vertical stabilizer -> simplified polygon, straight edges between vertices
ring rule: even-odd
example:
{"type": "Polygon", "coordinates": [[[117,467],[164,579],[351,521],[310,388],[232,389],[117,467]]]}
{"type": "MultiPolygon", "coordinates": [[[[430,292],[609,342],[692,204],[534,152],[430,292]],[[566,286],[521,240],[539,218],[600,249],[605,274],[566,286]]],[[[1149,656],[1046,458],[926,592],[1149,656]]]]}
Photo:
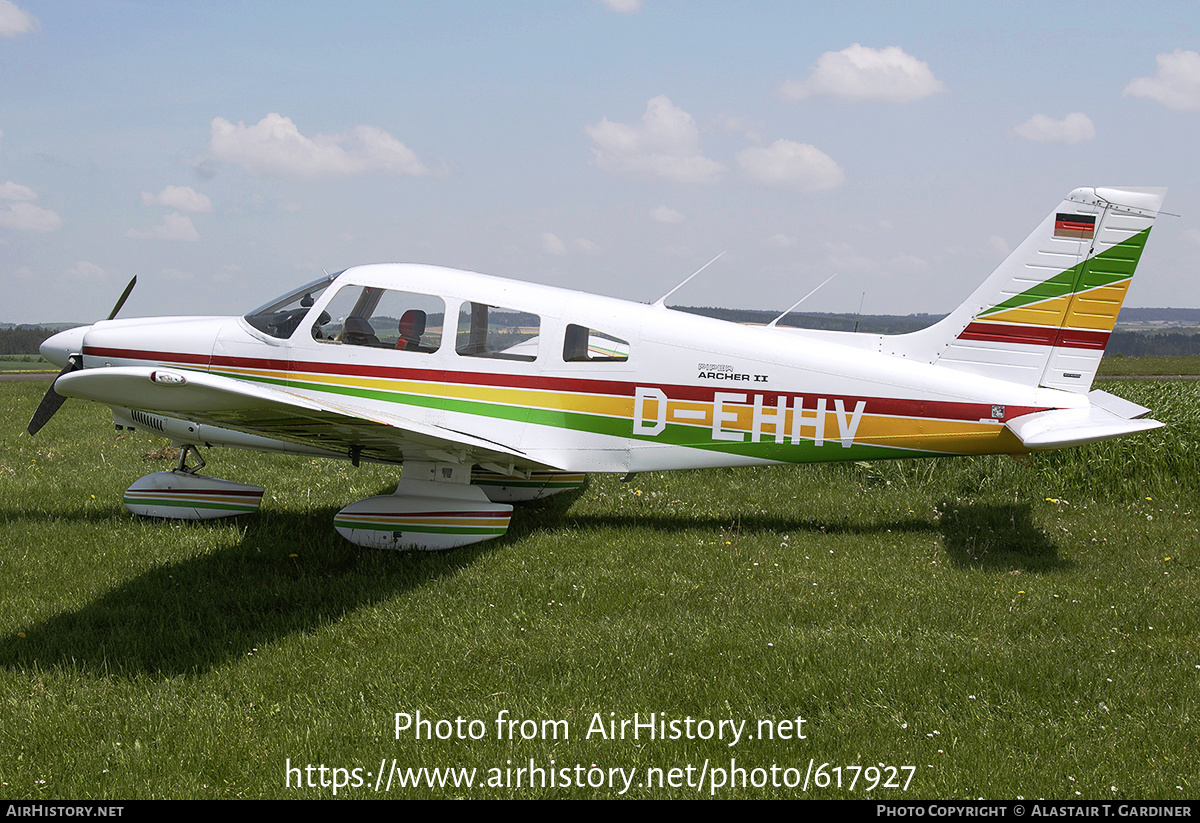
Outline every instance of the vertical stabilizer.
{"type": "Polygon", "coordinates": [[[1155,217],[1160,209],[1166,189],[1081,188],[1074,190],[958,309],[931,328],[895,338],[893,353],[958,370],[1033,386],[1041,385],[1085,394],[1090,388],[1155,217]]]}

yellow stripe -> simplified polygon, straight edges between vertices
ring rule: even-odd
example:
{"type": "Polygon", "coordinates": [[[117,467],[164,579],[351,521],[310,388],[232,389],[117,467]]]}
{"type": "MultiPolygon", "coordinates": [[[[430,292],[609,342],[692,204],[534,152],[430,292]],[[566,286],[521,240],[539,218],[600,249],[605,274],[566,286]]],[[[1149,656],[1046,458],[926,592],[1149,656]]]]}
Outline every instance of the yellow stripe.
{"type": "MultiPolygon", "coordinates": [[[[626,419],[632,417],[633,399],[628,397],[488,386],[474,386],[451,383],[434,383],[383,378],[372,378],[310,373],[292,374],[290,378],[318,384],[396,392],[425,397],[473,401],[554,410],[577,411],[580,399],[586,400],[586,412],[626,419]]],[[[287,374],[274,371],[246,369],[221,369],[226,372],[279,380],[289,379],[287,374]]]]}
{"type": "MultiPolygon", "coordinates": [[[[313,374],[305,374],[302,379],[316,383],[403,392],[408,394],[605,415],[625,419],[633,417],[633,398],[527,389],[428,383],[414,381],[313,374]]],[[[967,453],[984,453],[1010,450],[1014,453],[1023,451],[1018,440],[999,424],[864,414],[853,439],[856,444],[967,453]],[[995,441],[1006,436],[1012,443],[1000,449],[995,441]]],[[[667,421],[674,425],[684,425],[700,429],[712,429],[713,402],[667,400],[667,421]]],[[[722,431],[751,433],[753,425],[753,407],[748,404],[723,404],[722,431]]],[[[837,411],[828,403],[825,415],[824,439],[827,443],[840,440],[837,411]]],[[[1027,307],[990,316],[986,319],[1018,322],[1019,317],[1035,316],[1027,307]]],[[[803,440],[813,440],[812,416],[815,411],[815,400],[806,398],[813,407],[804,409],[803,440]]],[[[658,419],[658,399],[646,398],[642,412],[643,419],[651,421],[658,419]]],[[[776,439],[773,421],[769,418],[761,424],[760,442],[772,442],[776,439]]],[[[1055,306],[1054,310],[1065,311],[1070,298],[1063,297],[1043,302],[1055,306]]],[[[282,378],[279,372],[237,369],[240,373],[282,378]]],[[[1121,287],[1103,287],[1086,292],[1103,298],[1106,290],[1123,292],[1126,281],[1121,287]]],[[[785,414],[784,432],[792,431],[793,410],[789,404],[785,414]]],[[[771,416],[776,410],[775,405],[765,405],[764,412],[771,416]]],[[[852,415],[853,408],[847,408],[842,414],[843,421],[852,415]]]]}
{"type": "Polygon", "coordinates": [[[1071,295],[1065,295],[1018,308],[1008,310],[994,314],[990,314],[978,319],[984,321],[1022,325],[1030,325],[1056,327],[1060,327],[1070,304],[1071,295]]]}
{"type": "Polygon", "coordinates": [[[1126,279],[1118,283],[1089,290],[1076,295],[1070,306],[1067,321],[1067,328],[1093,330],[1110,332],[1114,329],[1116,319],[1126,295],[1130,279],[1126,279]]]}
{"type": "Polygon", "coordinates": [[[1089,330],[1106,331],[1111,332],[1127,292],[1131,277],[1116,283],[1085,290],[1076,294],[1057,297],[979,318],[980,321],[1089,330]]]}

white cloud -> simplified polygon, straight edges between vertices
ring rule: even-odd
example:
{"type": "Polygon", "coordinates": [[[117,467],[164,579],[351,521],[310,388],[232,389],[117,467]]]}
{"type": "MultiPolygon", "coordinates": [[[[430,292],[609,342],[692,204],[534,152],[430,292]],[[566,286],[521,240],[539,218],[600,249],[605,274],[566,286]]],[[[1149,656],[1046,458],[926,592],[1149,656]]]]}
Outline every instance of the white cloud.
{"type": "Polygon", "coordinates": [[[602,2],[612,10],[624,14],[632,14],[640,11],[642,4],[642,0],[602,0],[602,2]]]}
{"type": "Polygon", "coordinates": [[[744,173],[753,180],[768,186],[813,191],[835,188],[844,182],[844,174],[840,166],[827,155],[813,146],[780,139],[766,147],[750,147],[738,153],[737,161],[744,173]]]}
{"type": "Polygon", "coordinates": [[[699,132],[690,114],[673,105],[667,97],[661,95],[648,101],[646,111],[640,124],[628,125],[604,120],[585,129],[595,146],[592,151],[592,163],[603,170],[635,177],[656,177],[678,182],[713,182],[724,169],[721,165],[703,155],[699,142],[699,132]]]}
{"type": "Polygon", "coordinates": [[[225,264],[218,273],[213,276],[213,280],[217,282],[232,282],[241,277],[242,267],[236,264],[225,264]]]}
{"type": "Polygon", "coordinates": [[[805,81],[786,81],[780,89],[786,98],[798,100],[820,95],[844,102],[877,101],[899,103],[911,102],[944,91],[946,86],[933,75],[928,65],[895,46],[877,49],[855,43],[840,51],[823,53],[805,81]]]}
{"type": "Polygon", "coordinates": [[[27,232],[48,232],[59,228],[62,224],[62,220],[56,212],[39,207],[27,202],[16,202],[6,208],[0,209],[0,227],[27,232]]]}
{"type": "Polygon", "coordinates": [[[991,235],[987,242],[987,247],[1005,258],[1011,253],[1011,249],[1008,243],[1003,237],[996,235],[991,235]]]}
{"type": "Polygon", "coordinates": [[[11,181],[8,181],[0,186],[0,200],[29,201],[36,199],[37,195],[33,190],[25,186],[17,184],[11,181]]]}
{"type": "Polygon", "coordinates": [[[664,205],[660,205],[649,212],[649,216],[654,220],[659,222],[671,224],[677,224],[683,222],[685,218],[683,214],[664,205]]]}
{"type": "Polygon", "coordinates": [[[847,271],[856,272],[874,271],[876,264],[872,259],[860,253],[852,244],[841,242],[826,242],[824,246],[826,254],[825,260],[833,271],[843,272],[847,271]]]}
{"type": "Polygon", "coordinates": [[[126,232],[126,236],[135,239],[162,239],[187,242],[195,242],[199,240],[199,235],[190,218],[177,212],[174,212],[165,216],[162,224],[145,231],[130,229],[126,232]]]}
{"type": "Polygon", "coordinates": [[[1061,142],[1074,145],[1086,140],[1094,139],[1096,135],[1094,124],[1086,115],[1080,112],[1076,112],[1067,115],[1063,120],[1055,120],[1044,114],[1036,115],[1026,122],[1013,128],[1013,133],[1025,139],[1042,143],[1061,142]]]}
{"type": "Polygon", "coordinates": [[[75,266],[68,270],[68,274],[81,279],[103,279],[106,273],[103,268],[88,261],[78,261],[75,266]]]}
{"type": "Polygon", "coordinates": [[[167,186],[157,196],[145,191],[141,195],[143,204],[164,206],[187,212],[211,212],[212,206],[210,198],[203,194],[195,191],[190,186],[167,186]]]}
{"type": "Polygon", "coordinates": [[[884,260],[867,256],[851,244],[827,242],[825,246],[827,264],[832,271],[862,273],[886,276],[908,276],[926,274],[931,268],[928,260],[908,254],[901,253],[884,260]]]}
{"type": "Polygon", "coordinates": [[[777,233],[763,240],[763,245],[773,248],[787,248],[795,245],[797,241],[792,237],[783,233],[777,233]]]}
{"type": "Polygon", "coordinates": [[[1156,76],[1136,78],[1125,87],[1123,95],[1152,99],[1174,110],[1200,110],[1200,54],[1191,50],[1176,49],[1173,53],[1156,55],[1157,71],[1156,76]]]}
{"type": "Polygon", "coordinates": [[[429,171],[411,150],[383,129],[360,124],[344,134],[304,136],[291,119],[272,112],[255,125],[234,124],[218,116],[211,122],[209,150],[212,159],[233,163],[251,172],[286,177],[308,178],[350,176],[371,173],[395,175],[424,175],[429,171]]]}
{"type": "Polygon", "coordinates": [[[759,144],[766,142],[763,133],[763,125],[759,123],[751,123],[739,116],[724,116],[721,120],[721,124],[726,131],[740,136],[752,143],[759,144]]]}
{"type": "Polygon", "coordinates": [[[556,256],[565,256],[573,252],[583,254],[598,254],[600,250],[598,245],[591,241],[581,237],[571,241],[569,245],[554,234],[547,232],[541,235],[542,252],[556,256]]]}
{"type": "Polygon", "coordinates": [[[192,280],[193,276],[189,273],[183,271],[176,268],[164,268],[160,271],[165,277],[177,283],[184,283],[192,280]]]}
{"type": "Polygon", "coordinates": [[[18,7],[9,0],[0,0],[0,36],[7,38],[12,38],[20,34],[35,30],[40,26],[36,17],[18,7]]]}

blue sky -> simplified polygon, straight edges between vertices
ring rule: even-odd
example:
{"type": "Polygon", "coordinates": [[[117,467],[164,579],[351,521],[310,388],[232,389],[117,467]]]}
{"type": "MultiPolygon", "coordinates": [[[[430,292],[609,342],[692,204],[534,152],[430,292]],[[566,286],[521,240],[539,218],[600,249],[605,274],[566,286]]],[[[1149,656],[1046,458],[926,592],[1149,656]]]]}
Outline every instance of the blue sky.
{"type": "Polygon", "coordinates": [[[241,313],[325,271],[368,262],[425,262],[651,302],[721,251],[726,255],[674,297],[683,304],[783,309],[830,275],[839,275],[803,306],[812,311],[948,312],[1073,188],[1084,185],[1168,186],[1167,216],[1158,221],[1127,302],[1140,306],[1200,306],[1200,11],[1193,3],[728,3],[644,1],[257,3],[0,1],[0,266],[5,322],[89,321],[104,316],[131,275],[140,282],[122,315],[241,313]]]}

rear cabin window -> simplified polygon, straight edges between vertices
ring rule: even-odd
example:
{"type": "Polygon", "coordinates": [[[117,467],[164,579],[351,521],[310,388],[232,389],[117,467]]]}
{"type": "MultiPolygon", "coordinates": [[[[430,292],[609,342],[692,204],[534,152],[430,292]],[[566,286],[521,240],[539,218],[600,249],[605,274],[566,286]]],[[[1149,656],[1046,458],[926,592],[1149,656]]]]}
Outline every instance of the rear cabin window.
{"type": "Polygon", "coordinates": [[[563,352],[564,362],[620,362],[627,361],[629,356],[629,346],[628,342],[611,335],[579,325],[569,324],[566,328],[563,352]]]}
{"type": "Polygon", "coordinates": [[[433,353],[440,349],[445,312],[444,300],[436,296],[372,287],[349,286],[340,290],[315,323],[312,330],[314,339],[322,343],[361,346],[410,352],[433,353]]]}
{"type": "Polygon", "coordinates": [[[464,302],[459,313],[456,352],[462,356],[521,361],[532,361],[536,359],[540,328],[540,316],[526,312],[472,302],[464,302]]]}

